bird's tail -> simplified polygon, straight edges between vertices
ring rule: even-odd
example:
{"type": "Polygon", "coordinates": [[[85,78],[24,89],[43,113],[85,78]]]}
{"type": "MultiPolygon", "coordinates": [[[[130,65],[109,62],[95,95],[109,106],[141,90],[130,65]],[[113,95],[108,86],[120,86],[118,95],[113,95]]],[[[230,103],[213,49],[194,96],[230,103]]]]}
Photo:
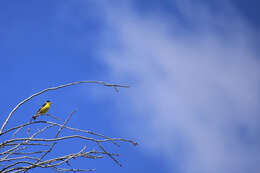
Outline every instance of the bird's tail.
{"type": "Polygon", "coordinates": [[[34,119],[35,121],[38,115],[36,114],[34,115],[33,115],[30,121],[30,124],[34,119]]]}
{"type": "Polygon", "coordinates": [[[34,114],[36,115],[33,115],[32,119],[35,120],[38,116],[38,114],[34,114]]]}

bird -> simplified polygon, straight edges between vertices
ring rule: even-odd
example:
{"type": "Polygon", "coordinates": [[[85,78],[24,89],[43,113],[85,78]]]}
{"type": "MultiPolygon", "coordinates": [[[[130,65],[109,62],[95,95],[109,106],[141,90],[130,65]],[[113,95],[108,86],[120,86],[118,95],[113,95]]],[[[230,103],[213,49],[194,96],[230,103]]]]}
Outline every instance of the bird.
{"type": "Polygon", "coordinates": [[[39,109],[36,114],[32,117],[34,120],[39,116],[43,114],[47,113],[48,109],[49,110],[51,103],[51,101],[47,100],[39,109]]]}

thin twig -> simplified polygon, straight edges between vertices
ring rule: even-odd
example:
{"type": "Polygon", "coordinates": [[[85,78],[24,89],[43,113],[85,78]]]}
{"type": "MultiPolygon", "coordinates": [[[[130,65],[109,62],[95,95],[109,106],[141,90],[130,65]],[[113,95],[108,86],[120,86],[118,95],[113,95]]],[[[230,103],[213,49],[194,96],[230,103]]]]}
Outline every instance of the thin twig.
{"type": "Polygon", "coordinates": [[[53,115],[46,113],[48,114],[43,114],[40,116],[45,116],[43,115],[51,117],[59,121],[61,119],[53,115]]]}
{"type": "Polygon", "coordinates": [[[92,172],[97,170],[95,169],[72,169],[58,168],[54,168],[55,171],[60,172],[92,172]]]}
{"type": "MultiPolygon", "coordinates": [[[[77,110],[74,110],[67,118],[64,123],[59,129],[55,136],[55,138],[57,138],[59,134],[65,125],[67,124],[71,117],[77,110]]],[[[56,144],[58,142],[55,141],[50,147],[48,151],[42,155],[40,159],[38,159],[40,160],[35,162],[37,163],[41,160],[50,152],[51,152],[51,151],[56,144]]]]}
{"type": "Polygon", "coordinates": [[[122,164],[115,158],[114,158],[112,154],[106,151],[104,147],[98,142],[97,143],[98,145],[102,150],[103,151],[117,164],[121,167],[122,167],[122,164]]]}

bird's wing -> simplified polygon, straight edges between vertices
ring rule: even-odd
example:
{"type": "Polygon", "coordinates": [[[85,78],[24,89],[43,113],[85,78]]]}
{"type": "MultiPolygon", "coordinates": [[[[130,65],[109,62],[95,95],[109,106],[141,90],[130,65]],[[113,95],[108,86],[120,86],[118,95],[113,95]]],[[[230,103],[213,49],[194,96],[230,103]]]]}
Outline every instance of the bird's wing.
{"type": "Polygon", "coordinates": [[[48,103],[44,103],[39,109],[37,112],[37,113],[41,112],[39,111],[48,103]]]}

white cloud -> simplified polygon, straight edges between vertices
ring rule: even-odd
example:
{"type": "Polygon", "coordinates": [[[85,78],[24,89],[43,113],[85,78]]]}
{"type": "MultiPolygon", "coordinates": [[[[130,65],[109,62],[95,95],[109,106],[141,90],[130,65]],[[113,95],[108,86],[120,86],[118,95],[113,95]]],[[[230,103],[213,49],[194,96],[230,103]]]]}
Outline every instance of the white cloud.
{"type": "MultiPolygon", "coordinates": [[[[254,138],[259,137],[259,108],[258,104],[260,100],[259,83],[260,66],[252,48],[253,41],[252,32],[246,25],[244,20],[235,9],[231,8],[230,4],[223,4],[224,10],[217,13],[211,12],[205,4],[190,5],[190,0],[182,4],[179,0],[178,6],[180,11],[187,21],[194,24],[193,29],[186,29],[174,18],[157,13],[144,16],[139,15],[128,3],[122,7],[111,5],[106,9],[106,18],[111,30],[106,33],[107,38],[104,48],[105,59],[111,69],[111,75],[115,78],[134,81],[133,87],[127,96],[132,98],[132,106],[127,106],[135,109],[130,116],[135,116],[135,124],[127,123],[133,128],[133,124],[137,129],[130,129],[138,131],[139,139],[145,141],[145,146],[156,153],[166,155],[169,159],[169,166],[174,160],[179,166],[181,171],[187,173],[209,173],[220,172],[224,173],[235,172],[260,172],[259,157],[260,152],[259,145],[260,141],[254,138]]],[[[125,112],[131,111],[124,108],[125,112]]]]}

